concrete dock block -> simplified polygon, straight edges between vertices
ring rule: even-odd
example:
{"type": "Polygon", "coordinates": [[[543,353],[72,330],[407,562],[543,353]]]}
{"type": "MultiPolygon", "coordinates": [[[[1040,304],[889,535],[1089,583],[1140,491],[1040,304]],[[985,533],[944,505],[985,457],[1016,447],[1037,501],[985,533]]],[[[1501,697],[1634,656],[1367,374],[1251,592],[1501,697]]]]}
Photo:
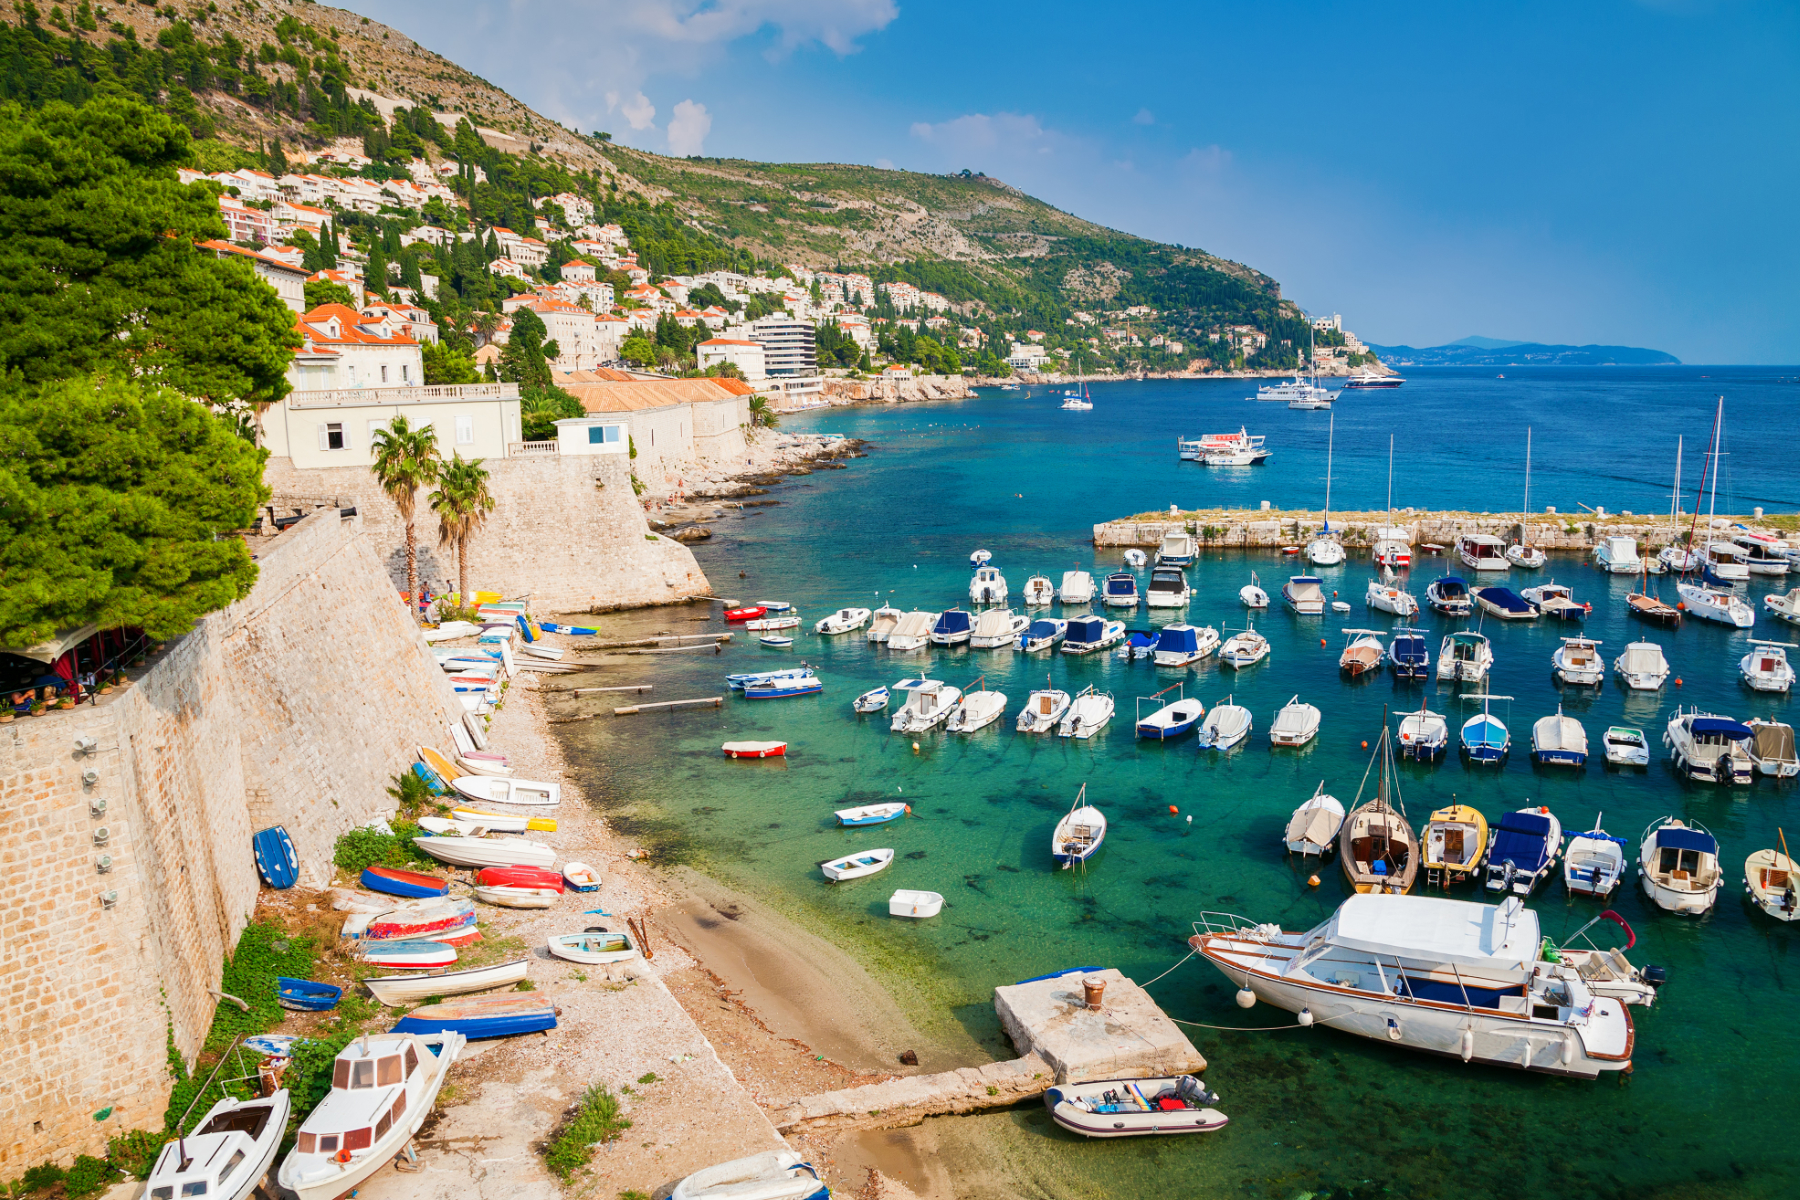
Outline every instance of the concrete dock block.
{"type": "Polygon", "coordinates": [[[1143,989],[1116,970],[1106,970],[996,988],[995,1004],[1001,1023],[1021,1055],[1036,1055],[1051,1066],[1057,1084],[1098,1079],[1195,1073],[1205,1069],[1204,1059],[1143,989]],[[1106,982],[1103,1007],[1097,1012],[1086,1007],[1082,980],[1096,977],[1106,982]]]}

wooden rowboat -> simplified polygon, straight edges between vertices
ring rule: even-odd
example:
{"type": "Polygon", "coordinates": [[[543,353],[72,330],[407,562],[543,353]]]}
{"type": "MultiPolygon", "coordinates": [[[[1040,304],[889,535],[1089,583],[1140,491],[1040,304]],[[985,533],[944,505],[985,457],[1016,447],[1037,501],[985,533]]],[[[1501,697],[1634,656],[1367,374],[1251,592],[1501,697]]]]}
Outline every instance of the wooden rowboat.
{"type": "Polygon", "coordinates": [[[552,955],[573,962],[590,965],[600,965],[638,958],[638,951],[628,934],[621,932],[589,931],[576,934],[552,935],[547,939],[547,948],[552,955]]]}
{"type": "Polygon", "coordinates": [[[821,869],[827,878],[834,882],[845,881],[875,874],[887,868],[892,862],[896,852],[890,848],[882,848],[857,853],[821,863],[821,869]]]}
{"type": "Polygon", "coordinates": [[[741,741],[723,743],[722,749],[726,756],[734,758],[763,758],[785,755],[787,743],[780,741],[741,741]]]}
{"type": "Polygon", "coordinates": [[[452,809],[452,818],[478,825],[492,832],[519,833],[530,831],[556,832],[557,826],[555,818],[537,817],[528,817],[521,815],[492,813],[461,807],[452,809]]]}
{"type": "Polygon", "coordinates": [[[386,1006],[396,1006],[434,996],[462,995],[515,984],[527,977],[528,959],[520,959],[515,961],[441,974],[369,978],[363,982],[377,1001],[386,1006]]]}
{"type": "Polygon", "coordinates": [[[436,1033],[459,1033],[470,1039],[500,1037],[548,1030],[556,1027],[558,1012],[552,1004],[542,999],[514,996],[474,998],[416,1008],[394,1026],[394,1032],[427,1034],[436,1033]]]}
{"type": "Polygon", "coordinates": [[[421,745],[417,750],[418,758],[446,783],[452,783],[466,773],[460,769],[445,755],[433,748],[421,745]]]}
{"type": "Polygon", "coordinates": [[[410,898],[428,898],[445,896],[448,892],[448,882],[442,878],[427,874],[383,866],[370,866],[361,873],[362,886],[372,891],[410,898]]]}
{"type": "Polygon", "coordinates": [[[545,909],[553,906],[560,893],[560,889],[512,886],[477,886],[473,892],[478,899],[497,906],[522,909],[545,909]]]}

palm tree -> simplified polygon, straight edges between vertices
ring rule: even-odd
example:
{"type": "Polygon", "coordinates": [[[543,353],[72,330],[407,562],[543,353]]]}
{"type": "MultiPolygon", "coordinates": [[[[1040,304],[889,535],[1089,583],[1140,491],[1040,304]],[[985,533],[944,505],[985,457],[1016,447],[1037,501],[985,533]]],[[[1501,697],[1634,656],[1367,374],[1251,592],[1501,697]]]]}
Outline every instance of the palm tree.
{"type": "Polygon", "coordinates": [[[396,416],[388,428],[377,432],[374,439],[375,459],[373,470],[378,483],[395,505],[404,523],[407,589],[413,617],[417,617],[418,580],[414,515],[418,489],[436,483],[442,466],[438,453],[435,433],[428,424],[414,430],[404,416],[396,416]]]}
{"type": "Polygon", "coordinates": [[[754,394],[748,401],[751,428],[763,427],[774,429],[779,427],[779,417],[769,406],[766,397],[754,394]]]}
{"type": "Polygon", "coordinates": [[[486,515],[495,508],[495,500],[488,487],[489,474],[482,466],[482,458],[465,462],[456,454],[439,476],[439,488],[429,496],[430,507],[440,520],[440,545],[453,544],[457,554],[459,603],[463,608],[474,607],[469,603],[467,550],[470,539],[485,525],[486,515]]]}

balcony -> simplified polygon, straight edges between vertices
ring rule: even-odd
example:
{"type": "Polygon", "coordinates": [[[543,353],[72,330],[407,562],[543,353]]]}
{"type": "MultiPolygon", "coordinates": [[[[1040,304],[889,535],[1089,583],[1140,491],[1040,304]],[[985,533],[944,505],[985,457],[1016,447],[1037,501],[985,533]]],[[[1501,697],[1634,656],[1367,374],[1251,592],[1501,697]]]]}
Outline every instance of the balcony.
{"type": "Polygon", "coordinates": [[[519,400],[517,383],[491,383],[487,384],[337,389],[291,392],[287,402],[290,409],[321,409],[355,407],[383,407],[408,404],[450,403],[483,400],[519,400]]]}
{"type": "Polygon", "coordinates": [[[507,454],[509,458],[524,456],[555,456],[559,454],[559,441],[553,440],[508,443],[507,454]]]}

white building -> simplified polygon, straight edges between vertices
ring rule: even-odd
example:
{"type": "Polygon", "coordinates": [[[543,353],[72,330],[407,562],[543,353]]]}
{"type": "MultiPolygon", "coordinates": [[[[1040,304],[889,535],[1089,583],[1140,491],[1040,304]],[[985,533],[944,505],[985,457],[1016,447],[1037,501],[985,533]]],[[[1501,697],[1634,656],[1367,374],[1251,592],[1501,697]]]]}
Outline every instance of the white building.
{"type": "Polygon", "coordinates": [[[751,338],[761,344],[764,350],[764,364],[767,376],[815,376],[818,372],[816,350],[816,331],[811,323],[782,314],[771,314],[751,324],[751,338]]]}
{"type": "Polygon", "coordinates": [[[340,304],[324,304],[301,315],[296,322],[304,344],[289,372],[289,381],[297,391],[416,387],[423,383],[422,357],[419,342],[405,331],[403,321],[384,307],[367,315],[340,304]]]}
{"type": "Polygon", "coordinates": [[[1041,345],[1031,344],[1014,344],[1007,360],[1008,364],[1016,370],[1035,370],[1048,361],[1048,356],[1041,345]]]}
{"type": "Polygon", "coordinates": [[[760,383],[766,378],[765,351],[761,342],[746,339],[714,338],[698,343],[696,349],[698,366],[703,370],[717,364],[730,363],[738,367],[746,380],[752,383],[760,383]]]}
{"type": "Polygon", "coordinates": [[[375,434],[388,428],[395,417],[404,416],[412,427],[429,426],[434,432],[441,456],[497,460],[512,456],[522,444],[522,418],[517,384],[472,385],[294,391],[267,409],[262,416],[263,441],[273,457],[290,459],[294,467],[304,469],[373,465],[375,434]]]}
{"type": "Polygon", "coordinates": [[[269,252],[260,253],[215,240],[200,243],[202,248],[210,250],[221,258],[238,258],[250,263],[258,275],[268,281],[286,305],[297,314],[305,310],[304,292],[308,274],[305,270],[269,252]]]}

